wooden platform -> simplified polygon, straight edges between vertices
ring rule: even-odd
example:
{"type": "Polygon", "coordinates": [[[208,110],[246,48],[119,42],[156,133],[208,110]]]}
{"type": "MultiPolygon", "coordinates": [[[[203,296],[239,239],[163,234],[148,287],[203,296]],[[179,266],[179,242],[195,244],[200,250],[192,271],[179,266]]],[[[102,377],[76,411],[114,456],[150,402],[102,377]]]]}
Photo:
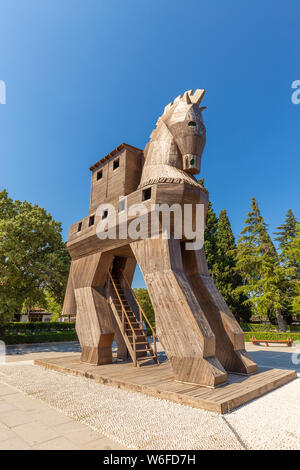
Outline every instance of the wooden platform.
{"type": "Polygon", "coordinates": [[[112,364],[97,366],[81,363],[78,355],[42,360],[35,360],[34,364],[58,371],[92,379],[99,383],[123,389],[142,393],[154,397],[223,414],[251,400],[261,396],[296,378],[296,371],[273,369],[260,371],[250,376],[244,376],[229,374],[228,383],[213,389],[199,386],[176,382],[173,378],[171,368],[168,361],[158,365],[150,363],[138,368],[133,367],[132,362],[116,362],[112,364]]]}

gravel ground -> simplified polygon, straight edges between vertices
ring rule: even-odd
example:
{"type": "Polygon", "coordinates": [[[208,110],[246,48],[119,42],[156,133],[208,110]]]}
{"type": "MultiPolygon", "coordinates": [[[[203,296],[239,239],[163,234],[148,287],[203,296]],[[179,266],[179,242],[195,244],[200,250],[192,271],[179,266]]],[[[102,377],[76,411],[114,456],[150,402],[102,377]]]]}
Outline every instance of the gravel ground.
{"type": "Polygon", "coordinates": [[[0,382],[12,386],[35,399],[41,400],[57,410],[130,449],[275,449],[300,449],[300,378],[228,414],[222,416],[217,414],[173,403],[133,392],[129,392],[96,383],[90,380],[44,369],[27,363],[0,365],[0,382]]]}

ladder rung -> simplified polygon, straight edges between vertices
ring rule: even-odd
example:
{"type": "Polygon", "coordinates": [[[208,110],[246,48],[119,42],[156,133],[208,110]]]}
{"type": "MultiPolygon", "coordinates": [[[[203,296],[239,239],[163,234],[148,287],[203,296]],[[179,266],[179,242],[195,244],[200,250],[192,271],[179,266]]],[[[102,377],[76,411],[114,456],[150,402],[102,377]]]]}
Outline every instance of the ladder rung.
{"type": "Polygon", "coordinates": [[[156,358],[156,356],[151,356],[143,357],[143,356],[140,358],[137,357],[137,361],[139,364],[144,363],[148,361],[156,358]]]}
{"type": "MultiPolygon", "coordinates": [[[[136,334],[137,338],[144,338],[144,335],[143,335],[137,331],[136,334]]],[[[127,336],[132,336],[132,331],[130,330],[131,331],[127,333],[126,332],[127,336]],[[130,332],[131,334],[129,334],[130,332]]]]}
{"type": "Polygon", "coordinates": [[[125,288],[121,286],[120,280],[114,276],[112,276],[114,283],[113,289],[111,294],[113,303],[115,307],[114,312],[119,322],[121,320],[123,324],[121,330],[123,337],[128,339],[128,340],[131,345],[131,355],[133,360],[138,366],[152,360],[158,363],[157,355],[155,355],[150,344],[147,340],[147,331],[143,329],[143,324],[141,324],[136,315],[129,304],[125,294],[125,288]],[[135,349],[135,355],[133,349],[134,344],[142,349],[135,349]]]}

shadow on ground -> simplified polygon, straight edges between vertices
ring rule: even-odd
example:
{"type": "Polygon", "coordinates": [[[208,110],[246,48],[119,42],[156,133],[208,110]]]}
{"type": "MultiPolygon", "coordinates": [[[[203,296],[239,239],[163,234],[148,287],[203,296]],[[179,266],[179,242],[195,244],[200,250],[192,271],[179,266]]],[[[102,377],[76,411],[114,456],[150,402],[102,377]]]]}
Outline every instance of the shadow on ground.
{"type": "Polygon", "coordinates": [[[43,343],[35,344],[13,345],[8,345],[6,348],[6,355],[10,356],[13,355],[24,355],[33,353],[46,352],[63,352],[61,353],[70,352],[76,352],[80,353],[81,351],[80,344],[77,342],[65,342],[61,343],[43,343]]]}
{"type": "Polygon", "coordinates": [[[297,373],[300,374],[300,347],[296,350],[295,348],[292,352],[274,351],[270,350],[268,351],[264,350],[260,351],[249,351],[249,354],[258,365],[260,367],[274,368],[290,370],[296,370],[297,373]]]}
{"type": "MultiPolygon", "coordinates": [[[[264,349],[260,350],[253,350],[249,352],[254,361],[258,364],[259,368],[274,368],[290,370],[296,370],[297,374],[300,374],[300,346],[288,351],[268,350],[264,349]]],[[[37,353],[80,353],[81,351],[80,344],[75,341],[73,342],[51,343],[30,344],[24,345],[8,345],[6,348],[6,355],[9,356],[19,355],[24,356],[28,354],[37,353]]],[[[165,353],[162,349],[158,342],[158,358],[160,363],[166,362],[167,358],[165,353]]],[[[117,346],[115,342],[113,344],[113,353],[117,353],[117,346]]]]}
{"type": "MultiPolygon", "coordinates": [[[[6,348],[6,355],[8,356],[21,355],[25,355],[35,353],[65,353],[81,353],[81,348],[79,342],[75,341],[73,342],[51,343],[45,343],[17,345],[8,345],[6,348]]],[[[158,354],[159,362],[161,363],[166,361],[167,357],[164,351],[159,351],[158,354]]],[[[113,341],[112,350],[113,348],[113,353],[117,353],[117,344],[113,341]]]]}

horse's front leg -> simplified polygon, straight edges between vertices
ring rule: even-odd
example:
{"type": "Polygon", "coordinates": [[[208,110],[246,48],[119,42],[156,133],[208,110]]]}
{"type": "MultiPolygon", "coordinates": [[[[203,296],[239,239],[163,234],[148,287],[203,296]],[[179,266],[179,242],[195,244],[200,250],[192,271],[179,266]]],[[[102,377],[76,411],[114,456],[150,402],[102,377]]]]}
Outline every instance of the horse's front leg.
{"type": "Polygon", "coordinates": [[[205,315],[216,338],[216,355],[222,364],[226,371],[247,374],[257,371],[257,365],[251,358],[245,349],[244,336],[243,331],[215,285],[213,280],[210,275],[208,269],[204,249],[198,250],[185,250],[184,244],[181,245],[184,271],[194,292],[195,296],[205,315]]]}
{"type": "Polygon", "coordinates": [[[170,361],[176,379],[181,381],[209,386],[213,387],[227,380],[227,374],[215,354],[215,336],[196,298],[183,269],[180,240],[170,239],[152,239],[140,240],[132,243],[131,247],[144,275],[145,280],[154,309],[158,337],[170,361]]]}

